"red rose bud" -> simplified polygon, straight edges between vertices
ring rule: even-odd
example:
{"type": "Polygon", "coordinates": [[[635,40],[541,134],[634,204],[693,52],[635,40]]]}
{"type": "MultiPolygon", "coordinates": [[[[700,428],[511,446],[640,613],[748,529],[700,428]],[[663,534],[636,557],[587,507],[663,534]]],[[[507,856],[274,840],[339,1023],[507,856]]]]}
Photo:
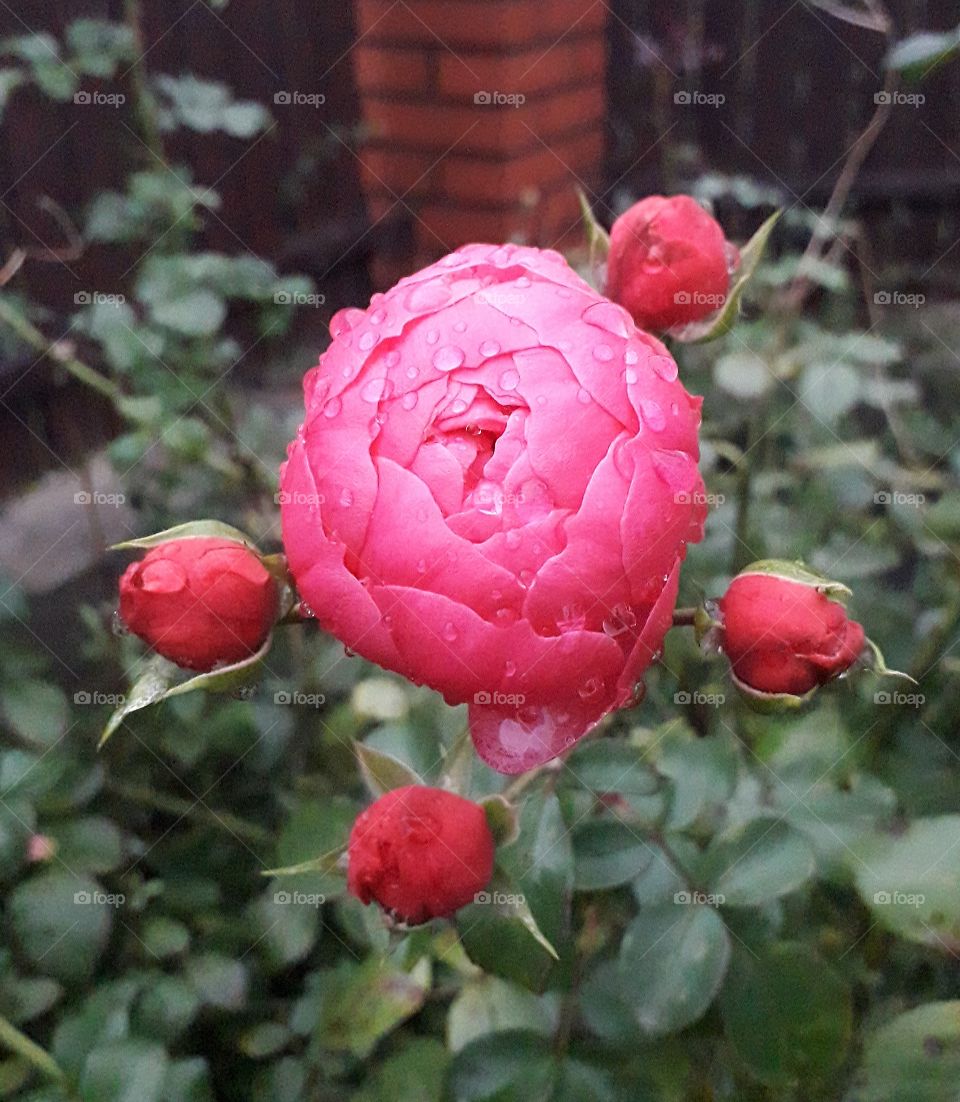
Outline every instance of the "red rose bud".
{"type": "Polygon", "coordinates": [[[348,885],[350,892],[366,904],[373,900],[408,924],[420,924],[432,918],[447,916],[474,900],[475,895],[485,888],[493,872],[494,842],[483,807],[447,791],[423,786],[407,786],[388,791],[357,818],[349,839],[348,885]]]}
{"type": "Polygon", "coordinates": [[[635,204],[616,220],[611,228],[606,295],[630,312],[640,329],[662,331],[699,320],[717,311],[725,302],[730,280],[730,270],[739,264],[739,251],[725,239],[722,227],[690,196],[680,195],[674,197],[650,196],[635,204]]]}
{"type": "Polygon", "coordinates": [[[120,616],[127,627],[157,652],[182,667],[203,671],[240,661],[258,650],[269,634],[277,616],[279,601],[278,585],[255,553],[239,542],[218,538],[188,538],[164,543],[152,548],[143,559],[128,566],[120,581],[120,616]]]}
{"type": "Polygon", "coordinates": [[[734,579],[723,598],[716,602],[721,618],[715,638],[729,659],[736,682],[748,693],[800,697],[845,672],[860,656],[867,642],[862,625],[849,619],[843,606],[828,595],[846,592],[844,588],[793,564],[781,564],[786,574],[776,573],[776,564],[758,562],[734,579]]]}

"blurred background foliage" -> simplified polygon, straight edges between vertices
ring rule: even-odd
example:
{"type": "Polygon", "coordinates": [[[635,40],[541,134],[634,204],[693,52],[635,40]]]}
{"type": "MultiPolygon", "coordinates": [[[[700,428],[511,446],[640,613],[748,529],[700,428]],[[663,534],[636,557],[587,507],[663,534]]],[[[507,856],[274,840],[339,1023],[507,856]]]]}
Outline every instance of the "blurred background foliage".
{"type": "MultiPolygon", "coordinates": [[[[112,631],[112,586],[122,562],[111,556],[83,589],[36,614],[11,577],[0,599],[0,875],[3,885],[0,1002],[0,1096],[39,1102],[199,1102],[203,1100],[413,1102],[531,1099],[767,1102],[775,1099],[948,1102],[960,1074],[960,757],[957,737],[960,507],[957,464],[959,311],[948,299],[896,304],[891,288],[923,288],[920,279],[878,284],[862,221],[833,220],[821,256],[802,251],[824,223],[796,205],[782,219],[738,326],[716,343],[675,347],[686,387],[704,396],[703,472],[714,502],[704,542],[689,551],[682,603],[721,593],[733,571],[760,556],[799,557],[854,588],[852,609],[894,665],[918,679],[915,691],[861,675],[829,688],[801,715],[759,718],[735,698],[720,661],[704,661],[687,632],[674,631],[641,705],[613,717],[566,762],[520,786],[461,754],[464,711],[370,667],[310,627],[280,632],[261,683],[232,697],[193,694],[135,714],[99,755],[94,748],[105,719],[143,658],[138,643],[112,631]],[[398,932],[346,894],[337,869],[276,879],[263,872],[337,850],[369,795],[357,770],[353,741],[403,762],[428,783],[453,770],[463,793],[518,797],[520,837],[499,853],[499,883],[522,897],[559,960],[531,937],[522,907],[474,905],[451,924],[398,932]]],[[[296,303],[320,292],[311,279],[246,254],[209,251],[202,238],[222,199],[170,145],[183,131],[253,142],[272,125],[268,110],[211,81],[133,71],[135,160],[121,183],[75,215],[53,210],[69,252],[99,243],[132,248],[126,301],[78,302],[69,342],[54,339],[65,321],[9,282],[0,301],[0,343],[12,355],[47,353],[59,375],[101,395],[113,489],[134,506],[137,534],[205,515],[239,525],[270,550],[277,548],[276,471],[299,416],[297,395],[269,383],[298,376],[311,360],[287,334],[296,303]],[[253,348],[263,372],[257,396],[219,384],[253,348]]],[[[138,58],[136,2],[123,22],[71,21],[62,39],[24,34],[0,43],[0,100],[27,86],[60,101],[80,88],[51,57],[104,84],[138,58]]],[[[785,199],[768,183],[698,170],[681,181],[745,236],[785,199]]],[[[956,49],[944,37],[911,48],[927,59],[956,49]]]]}

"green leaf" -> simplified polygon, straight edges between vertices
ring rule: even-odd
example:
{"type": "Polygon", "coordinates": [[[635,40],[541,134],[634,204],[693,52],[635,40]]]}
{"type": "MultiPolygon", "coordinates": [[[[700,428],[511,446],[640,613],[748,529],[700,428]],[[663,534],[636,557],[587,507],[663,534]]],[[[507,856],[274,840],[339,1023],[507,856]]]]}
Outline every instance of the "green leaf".
{"type": "Polygon", "coordinates": [[[107,895],[96,881],[58,869],[50,869],[23,882],[9,895],[8,906],[13,932],[21,951],[38,972],[66,983],[74,983],[89,979],[107,943],[116,909],[123,897],[107,895]]]}
{"type": "Polygon", "coordinates": [[[344,890],[344,873],[340,867],[340,859],[346,848],[347,840],[358,810],[354,803],[342,797],[302,800],[284,825],[277,844],[277,860],[283,866],[263,874],[285,878],[275,887],[280,890],[319,893],[332,899],[344,890]]]}
{"type": "Polygon", "coordinates": [[[114,821],[101,816],[89,816],[69,819],[50,826],[47,832],[56,842],[58,856],[69,868],[95,874],[102,874],[110,872],[119,866],[123,858],[122,836],[114,821]]]}
{"type": "MultiPolygon", "coordinates": [[[[630,1008],[641,1033],[650,1037],[660,1036],[681,1029],[700,1018],[713,1000],[723,981],[730,957],[729,937],[719,913],[711,907],[673,900],[642,910],[625,931],[619,959],[619,994],[630,1008]]],[[[685,899],[684,892],[675,898],[685,899]]]]}
{"type": "Polygon", "coordinates": [[[150,535],[112,545],[111,550],[150,549],[171,541],[192,538],[211,538],[231,540],[241,543],[254,552],[259,554],[257,547],[249,536],[237,528],[215,520],[201,520],[184,523],[150,535]]]}
{"type": "Polygon", "coordinates": [[[738,906],[759,906],[795,890],[812,876],[814,871],[814,856],[810,845],[800,833],[783,821],[760,818],[753,820],[740,830],[717,837],[705,852],[699,865],[700,880],[708,890],[719,897],[721,905],[738,906]]]}
{"type": "Polygon", "coordinates": [[[442,1102],[445,1075],[449,1057],[444,1045],[433,1037],[414,1036],[406,1039],[403,1047],[372,1068],[369,1080],[352,1098],[352,1102],[442,1102]]]}
{"type": "Polygon", "coordinates": [[[496,847],[511,845],[519,836],[519,818],[517,808],[501,795],[497,794],[482,798],[479,802],[485,813],[496,847]]]}
{"type": "Polygon", "coordinates": [[[671,337],[684,343],[710,341],[727,333],[734,325],[739,315],[741,299],[762,258],[772,231],[783,212],[779,209],[766,219],[750,240],[740,251],[740,264],[733,277],[724,306],[712,317],[682,327],[669,333],[671,337]]]}
{"type": "Polygon", "coordinates": [[[512,1029],[530,1029],[548,1036],[552,1033],[555,1017],[545,999],[495,976],[483,975],[465,985],[449,1007],[446,1030],[449,1047],[455,1053],[479,1037],[512,1029]]]}
{"type": "Polygon", "coordinates": [[[550,1041],[537,1033],[523,1030],[511,1030],[486,1035],[466,1046],[455,1058],[451,1067],[449,1081],[452,1096],[455,1102],[505,1102],[512,1099],[528,1099],[532,1102],[542,1102],[553,1097],[556,1069],[550,1041]]]}
{"type": "Polygon", "coordinates": [[[213,291],[203,288],[197,288],[173,298],[157,301],[147,301],[152,322],[166,327],[188,337],[203,337],[210,336],[219,330],[227,316],[227,307],[224,299],[213,291]]]}
{"type": "Polygon", "coordinates": [[[932,32],[922,32],[911,36],[896,44],[887,55],[884,62],[886,68],[901,72],[908,81],[917,81],[928,75],[937,68],[956,57],[960,49],[960,25],[954,30],[940,33],[932,32]]]}
{"type": "Polygon", "coordinates": [[[475,902],[458,911],[457,923],[464,949],[471,961],[486,971],[536,991],[542,990],[557,955],[554,948],[541,931],[522,891],[502,871],[497,870],[486,890],[478,893],[475,902]]]}
{"type": "Polygon", "coordinates": [[[952,955],[960,951],[960,816],[941,816],[916,820],[900,834],[871,834],[859,842],[849,859],[861,897],[879,923],[899,935],[952,955]]]}
{"type": "Polygon", "coordinates": [[[714,373],[714,383],[718,388],[737,399],[750,400],[762,397],[772,389],[776,380],[774,375],[764,360],[753,352],[735,351],[722,356],[715,364],[714,373]]]}
{"type": "Polygon", "coordinates": [[[51,747],[60,740],[67,728],[69,712],[66,696],[58,686],[45,682],[27,679],[22,681],[16,681],[5,686],[0,709],[4,720],[20,739],[42,750],[51,747]]]}
{"type": "Polygon", "coordinates": [[[178,673],[178,668],[160,655],[153,655],[143,663],[142,672],[132,686],[122,705],[115,710],[108,721],[98,743],[98,748],[102,748],[112,736],[129,714],[157,703],[163,699],[178,673]]]}
{"type": "Polygon", "coordinates": [[[560,782],[566,785],[573,783],[588,789],[598,796],[616,794],[625,796],[648,797],[659,791],[661,782],[647,762],[641,749],[622,740],[605,739],[601,741],[586,742],[577,747],[568,760],[560,782]]]}
{"type": "Polygon", "coordinates": [[[155,975],[145,987],[134,1009],[134,1021],[138,1032],[168,1044],[174,1041],[187,1030],[200,1009],[200,1000],[195,990],[183,979],[175,975],[155,975]]]}
{"type": "Polygon", "coordinates": [[[900,1102],[904,1085],[909,1084],[910,1102],[955,1102],[957,1085],[960,1080],[960,1000],[928,1003],[901,1014],[868,1036],[861,1065],[847,1102],[900,1102]]]}
{"type": "Polygon", "coordinates": [[[575,886],[578,891],[596,891],[618,886],[632,880],[645,869],[653,858],[653,848],[639,835],[638,831],[617,819],[587,819],[573,829],[573,843],[575,874],[575,886]]]}
{"type": "Polygon", "coordinates": [[[318,1026],[318,1035],[324,1047],[335,1050],[346,1050],[361,1060],[370,1053],[378,1041],[419,1010],[423,1003],[430,981],[430,963],[425,957],[409,972],[402,971],[383,958],[373,956],[358,965],[350,961],[343,961],[324,977],[324,996],[318,1026]]]}
{"type": "Polygon", "coordinates": [[[665,826],[671,830],[681,830],[716,816],[734,790],[737,776],[737,756],[729,744],[717,735],[707,739],[697,738],[687,731],[673,730],[664,735],[658,747],[659,758],[657,764],[658,771],[672,780],[672,798],[665,826]]]}
{"type": "Polygon", "coordinates": [[[586,234],[589,252],[589,262],[591,269],[595,265],[606,265],[610,249],[610,236],[596,218],[591,205],[583,189],[578,187],[576,191],[586,230],[586,234]]]}
{"type": "Polygon", "coordinates": [[[772,1087],[787,1088],[814,1082],[828,1082],[844,1061],[851,1034],[852,1018],[850,990],[828,965],[805,946],[780,944],[767,948],[760,957],[746,950],[736,952],[720,1001],[725,1032],[731,1047],[755,1078],[772,1087]]]}
{"type": "Polygon", "coordinates": [[[130,1038],[106,1043],[94,1049],[88,1057],[79,1083],[79,1091],[81,1102],[159,1102],[168,1067],[168,1057],[162,1046],[143,1040],[130,1038]]]}
{"type": "Polygon", "coordinates": [[[354,742],[354,748],[363,778],[372,795],[377,798],[394,789],[403,787],[423,785],[423,780],[411,769],[398,759],[361,742],[354,742]]]}
{"type": "Polygon", "coordinates": [[[191,957],[186,963],[185,974],[198,997],[204,1005],[227,1011],[239,1011],[246,1005],[249,979],[247,968],[242,961],[232,959],[220,953],[210,952],[191,957]]]}

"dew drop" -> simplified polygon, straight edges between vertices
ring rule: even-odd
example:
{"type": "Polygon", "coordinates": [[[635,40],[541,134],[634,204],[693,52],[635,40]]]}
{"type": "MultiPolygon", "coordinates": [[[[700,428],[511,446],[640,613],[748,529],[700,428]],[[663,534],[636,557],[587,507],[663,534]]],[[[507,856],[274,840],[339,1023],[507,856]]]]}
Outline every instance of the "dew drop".
{"type": "Polygon", "coordinates": [[[515,282],[515,286],[522,289],[526,289],[532,286],[532,283],[529,277],[525,276],[519,276],[515,282]]]}
{"type": "Polygon", "coordinates": [[[325,417],[330,418],[335,418],[340,412],[342,408],[342,400],[338,397],[333,397],[324,404],[322,412],[325,417]]]}
{"type": "Polygon", "coordinates": [[[641,417],[646,425],[655,432],[661,432],[666,426],[666,418],[662,409],[659,404],[653,401],[640,401],[640,408],[641,417]]]}
{"type": "Polygon", "coordinates": [[[596,696],[600,691],[602,687],[602,680],[595,677],[590,677],[578,689],[578,693],[581,698],[586,700],[596,696]]]}
{"type": "Polygon", "coordinates": [[[514,549],[518,548],[522,541],[522,535],[518,529],[509,529],[505,535],[505,540],[507,547],[514,549]]]}
{"type": "Polygon", "coordinates": [[[439,341],[440,335],[439,331],[435,329],[430,329],[426,335],[426,342],[430,345],[434,345],[439,341]]]}
{"type": "Polygon", "coordinates": [[[517,370],[512,368],[503,372],[499,378],[499,386],[505,391],[512,391],[516,389],[520,381],[520,376],[517,370]]]}
{"type": "Polygon", "coordinates": [[[628,480],[632,478],[634,470],[634,464],[630,452],[630,440],[621,440],[614,446],[613,455],[614,464],[621,476],[628,480]]]}
{"type": "Polygon", "coordinates": [[[517,667],[515,662],[509,660],[505,662],[504,669],[504,676],[510,678],[516,675],[517,667]]]}
{"type": "Polygon", "coordinates": [[[380,309],[376,309],[369,317],[370,324],[377,326],[382,325],[386,318],[386,314],[384,310],[380,309]]]}
{"type": "Polygon", "coordinates": [[[656,374],[662,379],[666,381],[673,381],[677,379],[678,375],[678,368],[676,363],[672,357],[664,356],[657,356],[652,358],[652,367],[656,374]]]}
{"type": "Polygon", "coordinates": [[[461,320],[454,324],[453,328],[455,332],[462,333],[466,331],[467,327],[467,323],[461,320]]]}
{"type": "Polygon", "coordinates": [[[406,376],[411,379],[415,379],[419,375],[419,371],[417,367],[411,365],[411,366],[406,369],[406,376]]]}
{"type": "Polygon", "coordinates": [[[416,566],[417,572],[421,574],[426,573],[427,569],[427,563],[425,559],[422,558],[418,560],[416,566]]]}
{"type": "Polygon", "coordinates": [[[479,347],[480,354],[486,358],[496,356],[500,351],[501,346],[494,340],[484,340],[479,347]]]}
{"type": "Polygon", "coordinates": [[[371,380],[365,384],[361,390],[361,397],[368,402],[375,403],[389,396],[389,381],[384,378],[377,378],[371,380]]]}
{"type": "Polygon", "coordinates": [[[613,359],[614,354],[613,350],[609,345],[601,343],[595,346],[593,350],[594,358],[601,362],[608,362],[613,359]]]}
{"type": "Polygon", "coordinates": [[[341,506],[345,508],[349,508],[353,505],[354,499],[352,492],[348,489],[344,488],[340,495],[339,501],[341,506]]]}
{"type": "Polygon", "coordinates": [[[465,354],[459,347],[451,345],[439,348],[435,353],[432,361],[435,368],[442,372],[452,371],[461,366],[465,360],[465,354]]]}
{"type": "Polygon", "coordinates": [[[518,575],[518,579],[522,588],[529,588],[535,579],[535,576],[532,571],[526,570],[521,570],[518,575]]]}
{"type": "Polygon", "coordinates": [[[586,389],[582,387],[578,389],[577,398],[580,403],[587,406],[592,400],[590,393],[586,389]]]}
{"type": "Polygon", "coordinates": [[[632,320],[623,308],[610,301],[599,301],[588,307],[582,315],[584,321],[617,336],[624,338],[629,337],[633,329],[632,320]]]}
{"type": "Polygon", "coordinates": [[[374,331],[366,330],[360,337],[358,341],[358,348],[362,351],[368,351],[373,348],[380,338],[374,331]]]}
{"type": "Polygon", "coordinates": [[[455,642],[459,636],[455,625],[451,622],[447,622],[443,630],[443,638],[449,642],[455,642]]]}
{"type": "Polygon", "coordinates": [[[635,385],[638,381],[638,376],[636,372],[630,369],[627,369],[624,376],[625,380],[628,385],[635,385]]]}
{"type": "Polygon", "coordinates": [[[628,346],[624,352],[624,362],[629,365],[636,365],[639,361],[639,355],[636,349],[628,346]]]}
{"type": "Polygon", "coordinates": [[[438,308],[448,302],[453,294],[447,286],[432,281],[413,288],[407,295],[404,301],[407,309],[416,312],[438,308]]]}
{"type": "Polygon", "coordinates": [[[388,368],[395,368],[399,363],[401,358],[399,352],[395,350],[391,350],[385,357],[385,361],[388,368]]]}

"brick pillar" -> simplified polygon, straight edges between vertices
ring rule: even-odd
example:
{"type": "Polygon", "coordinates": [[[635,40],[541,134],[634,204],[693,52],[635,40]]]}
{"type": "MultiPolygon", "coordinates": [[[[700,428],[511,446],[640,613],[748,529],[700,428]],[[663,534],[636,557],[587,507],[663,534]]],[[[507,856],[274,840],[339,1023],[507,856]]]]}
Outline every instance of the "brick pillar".
{"type": "MultiPolygon", "coordinates": [[[[357,0],[359,43],[353,51],[367,137],[361,153],[363,183],[372,219],[402,215],[412,219],[416,256],[405,262],[418,266],[468,241],[519,241],[562,248],[581,238],[574,187],[581,181],[589,188],[598,184],[604,136],[606,3],[572,0],[357,0]]],[[[379,282],[394,275],[379,272],[379,282]]]]}

